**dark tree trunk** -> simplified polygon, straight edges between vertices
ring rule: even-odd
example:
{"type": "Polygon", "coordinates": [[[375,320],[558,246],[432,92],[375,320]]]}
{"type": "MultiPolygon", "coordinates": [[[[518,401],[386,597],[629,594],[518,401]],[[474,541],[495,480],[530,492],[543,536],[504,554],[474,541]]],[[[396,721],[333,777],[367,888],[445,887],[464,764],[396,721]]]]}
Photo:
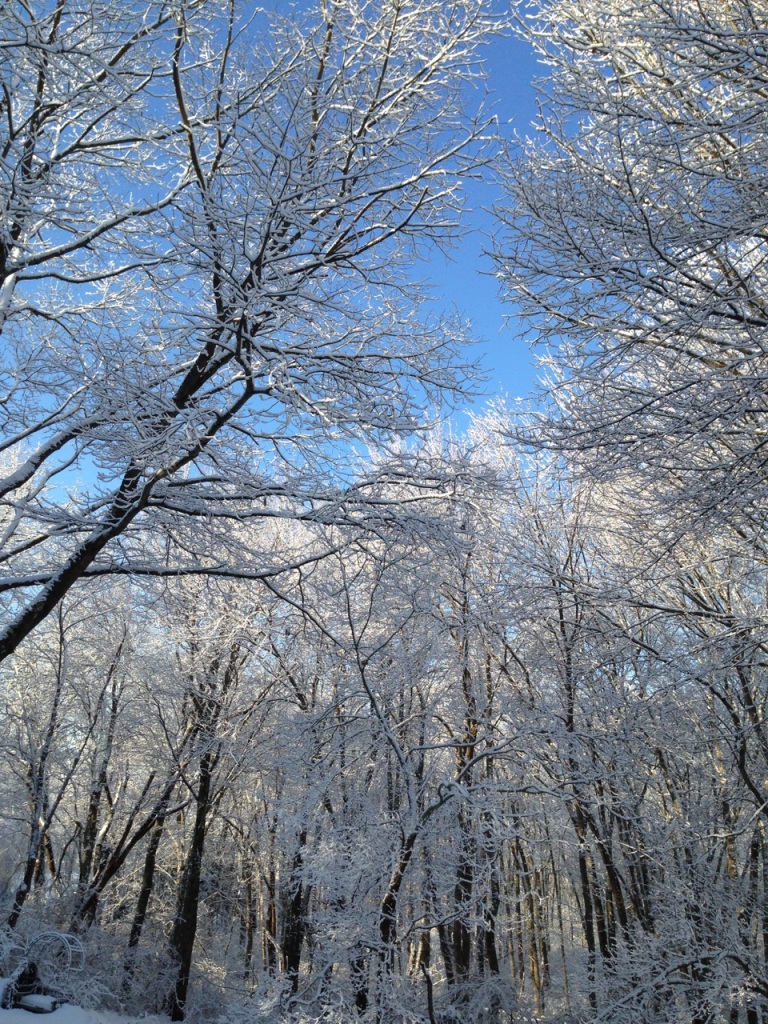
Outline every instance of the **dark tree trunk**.
{"type": "Polygon", "coordinates": [[[410,862],[418,833],[414,830],[404,840],[401,847],[396,867],[391,877],[387,891],[381,903],[379,917],[380,959],[386,966],[388,970],[392,970],[395,962],[395,945],[397,938],[397,903],[404,876],[410,862]]]}
{"type": "Polygon", "coordinates": [[[471,830],[463,814],[459,813],[459,828],[462,839],[462,851],[455,882],[453,898],[453,911],[454,919],[449,932],[451,941],[454,982],[457,986],[468,980],[471,970],[472,948],[472,934],[466,920],[471,911],[471,905],[474,883],[474,863],[475,845],[471,835],[471,830]]]}
{"type": "Polygon", "coordinates": [[[21,884],[17,887],[11,912],[8,919],[7,924],[10,929],[14,929],[18,922],[24,903],[33,883],[37,866],[37,856],[29,854],[25,866],[25,870],[21,884]]]}
{"type": "Polygon", "coordinates": [[[166,1010],[173,1022],[184,1020],[190,977],[193,951],[197,929],[201,872],[207,828],[207,819],[210,808],[213,771],[217,758],[216,753],[209,749],[204,753],[200,763],[199,780],[196,797],[196,814],[191,844],[187,854],[180,882],[175,917],[169,942],[170,947],[177,960],[178,968],[175,986],[169,998],[166,1010]]]}
{"type": "Polygon", "coordinates": [[[368,987],[368,967],[367,958],[361,954],[352,961],[351,968],[351,973],[355,997],[355,1007],[360,1016],[367,1010],[369,1002],[368,987]]]}
{"type": "Polygon", "coordinates": [[[149,904],[153,891],[157,854],[162,836],[165,818],[159,816],[152,829],[148,843],[144,861],[141,884],[128,941],[128,947],[124,967],[124,988],[127,994],[133,979],[135,951],[139,944],[149,904]]]}
{"type": "Polygon", "coordinates": [[[262,941],[263,955],[263,963],[270,975],[275,976],[278,970],[278,922],[277,899],[277,874],[273,863],[269,870],[269,876],[265,883],[267,900],[263,915],[262,941]]]}
{"type": "Polygon", "coordinates": [[[244,981],[249,982],[253,975],[253,960],[254,938],[256,923],[256,910],[253,863],[249,855],[245,856],[243,865],[242,880],[244,888],[245,905],[241,917],[241,938],[244,942],[244,981]]]}
{"type": "Polygon", "coordinates": [[[154,882],[157,854],[162,836],[165,818],[161,816],[156,820],[150,835],[145,856],[141,885],[128,942],[128,948],[133,949],[138,946],[152,893],[154,882]]]}
{"type": "Polygon", "coordinates": [[[586,844],[585,827],[579,816],[578,807],[575,816],[575,825],[578,841],[578,858],[579,872],[583,909],[583,926],[587,948],[588,964],[589,1002],[592,1010],[597,1010],[597,995],[595,987],[595,978],[597,947],[597,942],[592,887],[590,875],[590,860],[586,844]]]}
{"type": "Polygon", "coordinates": [[[301,953],[307,926],[306,916],[311,890],[307,891],[302,878],[303,857],[307,839],[307,831],[304,827],[300,833],[291,871],[289,900],[287,910],[282,950],[286,974],[290,982],[292,994],[296,994],[298,990],[301,953]]]}

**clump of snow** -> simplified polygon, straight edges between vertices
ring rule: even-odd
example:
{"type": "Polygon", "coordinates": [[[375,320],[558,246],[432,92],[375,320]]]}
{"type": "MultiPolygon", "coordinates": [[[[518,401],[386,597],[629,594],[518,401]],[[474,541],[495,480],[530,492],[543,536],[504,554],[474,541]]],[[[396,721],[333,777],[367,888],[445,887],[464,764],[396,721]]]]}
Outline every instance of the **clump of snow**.
{"type": "Polygon", "coordinates": [[[50,995],[38,994],[26,994],[20,997],[19,1002],[22,1009],[28,1010],[33,1012],[42,1013],[50,1012],[54,1009],[57,1002],[50,995]]]}

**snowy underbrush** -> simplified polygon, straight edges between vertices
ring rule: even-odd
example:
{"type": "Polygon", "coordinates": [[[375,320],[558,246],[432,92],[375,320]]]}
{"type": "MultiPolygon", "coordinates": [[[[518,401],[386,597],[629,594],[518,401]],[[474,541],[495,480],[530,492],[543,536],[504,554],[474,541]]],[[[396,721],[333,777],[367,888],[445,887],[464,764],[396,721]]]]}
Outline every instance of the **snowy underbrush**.
{"type": "Polygon", "coordinates": [[[51,943],[41,949],[35,938],[56,932],[22,929],[17,932],[0,931],[0,974],[9,978],[23,959],[32,959],[36,962],[43,985],[61,994],[62,1000],[88,1011],[105,1011],[119,1015],[128,1012],[141,1016],[160,1012],[165,997],[173,983],[174,973],[170,960],[159,955],[154,947],[140,947],[130,959],[126,958],[124,938],[115,936],[97,927],[93,927],[76,942],[81,955],[75,963],[64,955],[65,950],[61,944],[51,943]]]}
{"type": "MultiPolygon", "coordinates": [[[[392,979],[391,985],[362,1011],[355,1006],[353,994],[342,978],[327,980],[324,985],[310,986],[297,996],[293,996],[276,980],[268,980],[260,985],[245,1002],[230,1006],[219,1015],[216,1024],[374,1024],[382,1019],[389,1024],[430,1024],[426,988],[422,980],[392,979]]],[[[434,1007],[435,1019],[441,1024],[507,1024],[512,1019],[518,1024],[524,1024],[528,1016],[514,1005],[515,1000],[507,986],[485,982],[468,988],[457,1006],[450,1002],[445,991],[435,990],[434,1007]]]]}

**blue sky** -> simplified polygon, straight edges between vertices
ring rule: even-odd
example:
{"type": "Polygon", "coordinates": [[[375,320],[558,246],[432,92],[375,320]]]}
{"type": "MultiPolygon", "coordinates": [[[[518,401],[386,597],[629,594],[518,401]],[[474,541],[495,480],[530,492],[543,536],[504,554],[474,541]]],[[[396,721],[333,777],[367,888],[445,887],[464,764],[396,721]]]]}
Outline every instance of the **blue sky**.
{"type": "MultiPolygon", "coordinates": [[[[512,308],[501,301],[489,258],[482,253],[489,245],[488,235],[493,229],[495,219],[485,210],[500,198],[498,190],[490,184],[470,183],[464,233],[460,244],[447,262],[438,256],[430,268],[439,304],[444,307],[453,304],[473,326],[473,332],[478,341],[473,357],[480,355],[482,368],[488,379],[482,389],[490,395],[505,394],[512,398],[526,396],[534,385],[537,373],[530,350],[520,335],[520,328],[508,321],[512,308]]],[[[494,40],[488,47],[486,61],[493,108],[504,128],[505,137],[530,134],[536,112],[535,95],[532,79],[543,72],[530,48],[520,39],[507,37],[494,40]]]]}

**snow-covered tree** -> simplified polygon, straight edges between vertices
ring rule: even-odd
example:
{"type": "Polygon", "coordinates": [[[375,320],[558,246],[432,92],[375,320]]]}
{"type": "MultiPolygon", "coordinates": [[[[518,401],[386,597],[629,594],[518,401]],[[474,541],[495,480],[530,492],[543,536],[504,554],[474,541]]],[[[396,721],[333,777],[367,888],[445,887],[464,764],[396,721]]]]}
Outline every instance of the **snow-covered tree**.
{"type": "Polygon", "coordinates": [[[6,657],[83,576],[115,572],[219,572],[235,567],[246,576],[270,571],[258,544],[238,545],[236,527],[254,517],[350,518],[367,499],[350,466],[349,445],[407,434],[424,422],[431,407],[466,384],[466,371],[455,360],[463,325],[431,316],[411,280],[414,261],[449,240],[457,227],[461,178],[484,161],[483,125],[464,112],[480,45],[495,23],[480,0],[363,3],[335,0],[280,21],[239,3],[41,3],[11,3],[4,11],[0,137],[2,392],[2,590],[7,621],[0,636],[0,658],[6,657]]]}
{"type": "Polygon", "coordinates": [[[768,152],[768,7],[760,0],[705,0],[694,4],[649,0],[546,0],[524,19],[523,30],[546,64],[538,138],[524,142],[509,164],[509,200],[500,214],[508,229],[497,245],[497,272],[507,295],[529,317],[534,339],[550,344],[547,357],[554,407],[538,439],[575,455],[598,473],[638,473],[656,500],[685,511],[687,524],[713,513],[759,535],[765,520],[766,330],[768,326],[765,169],[768,152]]]}

